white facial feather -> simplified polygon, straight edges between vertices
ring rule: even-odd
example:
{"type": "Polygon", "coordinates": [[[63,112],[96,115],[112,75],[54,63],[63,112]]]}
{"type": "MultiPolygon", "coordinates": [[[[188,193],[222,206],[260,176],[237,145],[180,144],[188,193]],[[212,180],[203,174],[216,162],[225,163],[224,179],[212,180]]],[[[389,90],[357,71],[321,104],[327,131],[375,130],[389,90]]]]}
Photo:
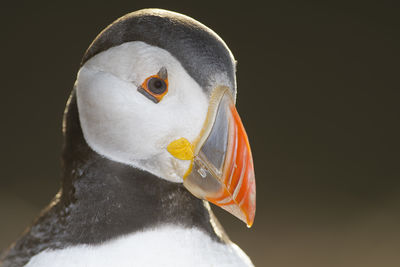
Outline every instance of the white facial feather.
{"type": "Polygon", "coordinates": [[[192,142],[199,134],[206,116],[208,105],[208,98],[201,88],[190,76],[173,56],[163,49],[140,42],[130,42],[112,48],[93,57],[79,71],[77,81],[77,98],[80,120],[85,139],[91,148],[100,154],[112,160],[130,165],[150,172],[162,178],[175,182],[182,182],[182,178],[189,166],[189,161],[178,160],[168,153],[166,147],[170,142],[183,137],[192,142]],[[156,104],[136,90],[146,78],[156,74],[163,67],[167,68],[169,85],[168,92],[160,102],[156,104]]]}
{"type": "Polygon", "coordinates": [[[253,265],[248,257],[239,247],[232,243],[228,244],[224,244],[214,241],[207,235],[201,231],[195,228],[189,229],[176,226],[164,226],[164,227],[149,230],[132,234],[98,245],[79,245],[56,250],[46,250],[33,257],[24,267],[48,267],[52,266],[63,267],[108,267],[112,266],[125,267],[142,266],[185,267],[190,266],[195,267],[202,266],[207,267],[211,266],[220,267],[248,267],[253,265]]]}

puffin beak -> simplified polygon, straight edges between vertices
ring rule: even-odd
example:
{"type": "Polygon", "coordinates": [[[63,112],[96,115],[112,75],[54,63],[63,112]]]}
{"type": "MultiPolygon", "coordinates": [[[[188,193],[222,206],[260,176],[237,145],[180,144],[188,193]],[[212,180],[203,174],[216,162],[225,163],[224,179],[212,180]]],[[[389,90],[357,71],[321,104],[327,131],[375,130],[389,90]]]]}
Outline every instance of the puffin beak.
{"type": "Polygon", "coordinates": [[[186,138],[181,138],[170,143],[167,148],[170,153],[177,158],[185,160],[191,160],[191,166],[183,178],[184,180],[183,184],[192,194],[199,198],[207,200],[229,212],[243,221],[250,227],[253,223],[255,214],[255,200],[256,196],[254,171],[252,155],[247,135],[236,109],[232,95],[228,87],[217,87],[212,94],[206,120],[199,136],[192,144],[186,138]]]}

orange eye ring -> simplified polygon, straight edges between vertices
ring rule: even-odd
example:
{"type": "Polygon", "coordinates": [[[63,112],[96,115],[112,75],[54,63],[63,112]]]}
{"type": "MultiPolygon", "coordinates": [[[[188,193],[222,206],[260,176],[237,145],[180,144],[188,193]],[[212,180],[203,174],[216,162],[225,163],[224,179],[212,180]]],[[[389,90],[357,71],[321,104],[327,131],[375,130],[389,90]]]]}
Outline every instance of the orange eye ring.
{"type": "Polygon", "coordinates": [[[168,81],[167,72],[165,68],[164,67],[155,75],[153,75],[145,79],[145,80],[142,84],[138,89],[138,91],[154,102],[157,103],[161,101],[163,97],[167,94],[168,90],[168,81]]]}

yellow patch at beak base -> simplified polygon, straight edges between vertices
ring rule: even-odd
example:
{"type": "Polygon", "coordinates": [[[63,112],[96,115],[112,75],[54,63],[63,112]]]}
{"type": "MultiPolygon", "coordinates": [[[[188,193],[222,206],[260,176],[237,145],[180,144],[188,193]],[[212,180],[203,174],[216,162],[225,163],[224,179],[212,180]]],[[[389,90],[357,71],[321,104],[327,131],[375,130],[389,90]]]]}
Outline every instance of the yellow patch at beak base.
{"type": "Polygon", "coordinates": [[[182,138],[176,140],[170,143],[167,147],[167,151],[173,156],[178,159],[183,160],[192,160],[194,157],[193,149],[192,145],[187,139],[182,137],[182,138]]]}

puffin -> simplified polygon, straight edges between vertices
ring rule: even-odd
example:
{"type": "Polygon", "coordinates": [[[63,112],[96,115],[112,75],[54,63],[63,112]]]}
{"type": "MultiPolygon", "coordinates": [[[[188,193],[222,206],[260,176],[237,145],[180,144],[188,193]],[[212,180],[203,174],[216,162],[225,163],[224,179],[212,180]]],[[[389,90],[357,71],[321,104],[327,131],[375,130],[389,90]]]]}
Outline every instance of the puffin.
{"type": "Polygon", "coordinates": [[[171,266],[254,266],[248,256],[231,241],[210,209],[210,202],[224,209],[241,220],[249,227],[253,224],[255,213],[255,179],[253,161],[248,138],[236,108],[236,61],[224,41],[208,27],[185,15],[161,9],[142,9],[128,14],[114,21],[97,36],[85,52],[64,113],[62,128],[64,139],[62,154],[62,178],[60,190],[32,224],[0,257],[0,267],[36,267],[171,266]]]}

